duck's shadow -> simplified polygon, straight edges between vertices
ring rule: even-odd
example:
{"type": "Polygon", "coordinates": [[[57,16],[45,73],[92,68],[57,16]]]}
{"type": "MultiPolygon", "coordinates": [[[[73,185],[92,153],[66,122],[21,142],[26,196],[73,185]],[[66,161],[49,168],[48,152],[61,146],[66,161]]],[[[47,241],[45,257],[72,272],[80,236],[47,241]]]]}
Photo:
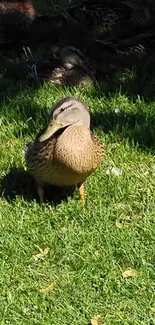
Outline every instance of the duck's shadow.
{"type": "MultiPolygon", "coordinates": [[[[35,182],[33,178],[28,172],[21,168],[20,169],[14,168],[12,168],[9,173],[4,176],[1,180],[0,183],[0,195],[6,199],[8,201],[13,201],[17,196],[21,196],[25,201],[31,201],[36,200],[39,205],[39,200],[37,192],[37,187],[35,182]]],[[[44,189],[44,202],[49,202],[55,206],[59,204],[63,201],[67,202],[68,198],[69,197],[73,197],[73,195],[75,188],[76,187],[62,188],[55,186],[46,185],[44,189]]]]}

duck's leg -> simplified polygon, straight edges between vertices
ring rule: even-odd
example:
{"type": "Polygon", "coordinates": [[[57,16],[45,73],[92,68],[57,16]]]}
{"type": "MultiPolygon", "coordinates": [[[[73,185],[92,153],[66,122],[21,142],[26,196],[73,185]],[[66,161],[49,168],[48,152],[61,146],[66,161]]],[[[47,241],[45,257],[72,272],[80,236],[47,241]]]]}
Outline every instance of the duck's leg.
{"type": "Polygon", "coordinates": [[[85,204],[85,199],[86,201],[85,195],[85,191],[84,182],[80,183],[79,182],[78,187],[80,195],[80,198],[83,204],[85,204]]]}
{"type": "Polygon", "coordinates": [[[40,201],[40,203],[43,203],[44,199],[44,190],[43,185],[38,185],[37,192],[38,190],[38,194],[40,201]]]}

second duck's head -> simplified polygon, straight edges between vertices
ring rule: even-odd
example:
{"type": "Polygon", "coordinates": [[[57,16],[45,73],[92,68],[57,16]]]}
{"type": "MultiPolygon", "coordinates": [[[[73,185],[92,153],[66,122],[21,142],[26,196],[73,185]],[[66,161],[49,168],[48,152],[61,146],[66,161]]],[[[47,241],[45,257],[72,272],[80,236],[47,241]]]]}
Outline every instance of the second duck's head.
{"type": "Polygon", "coordinates": [[[54,105],[50,112],[50,118],[51,116],[50,122],[48,126],[45,130],[43,134],[39,137],[39,141],[42,142],[48,139],[52,136],[59,130],[66,127],[74,124],[86,126],[88,128],[90,128],[90,115],[88,110],[84,103],[77,98],[75,97],[67,97],[63,98],[54,105]]]}
{"type": "Polygon", "coordinates": [[[66,69],[70,69],[74,68],[78,66],[82,68],[90,75],[94,75],[95,72],[88,61],[84,56],[82,52],[80,50],[73,46],[69,46],[63,48],[60,53],[60,59],[62,63],[62,64],[66,69]]]}

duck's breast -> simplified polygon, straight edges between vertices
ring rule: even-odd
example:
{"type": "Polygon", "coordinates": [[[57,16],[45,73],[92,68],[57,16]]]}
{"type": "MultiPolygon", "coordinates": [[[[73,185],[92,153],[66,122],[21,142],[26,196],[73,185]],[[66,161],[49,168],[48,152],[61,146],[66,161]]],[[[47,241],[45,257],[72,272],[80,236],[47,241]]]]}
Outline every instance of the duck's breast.
{"type": "Polygon", "coordinates": [[[93,158],[92,151],[93,150],[92,141],[90,133],[90,130],[86,127],[79,125],[72,126],[68,127],[61,135],[57,140],[55,147],[54,159],[76,173],[83,174],[88,174],[92,171],[93,167],[93,163],[92,158],[93,158]]]}

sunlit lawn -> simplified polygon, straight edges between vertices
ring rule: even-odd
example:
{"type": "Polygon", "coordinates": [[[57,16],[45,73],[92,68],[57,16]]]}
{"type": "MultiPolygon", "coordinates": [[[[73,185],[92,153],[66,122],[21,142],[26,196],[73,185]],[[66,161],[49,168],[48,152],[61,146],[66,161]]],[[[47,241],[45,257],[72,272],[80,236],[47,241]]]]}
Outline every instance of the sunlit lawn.
{"type": "Polygon", "coordinates": [[[148,325],[155,325],[155,299],[154,295],[155,285],[155,160],[154,154],[155,142],[155,101],[135,95],[131,97],[121,89],[123,81],[120,80],[114,92],[104,92],[104,85],[101,90],[96,90],[91,86],[87,88],[55,88],[48,83],[39,87],[22,80],[14,81],[10,79],[4,79],[5,88],[1,89],[0,116],[0,189],[1,193],[0,206],[0,324],[20,325],[33,324],[44,325],[89,325],[93,316],[100,315],[101,319],[100,325],[133,325],[137,324],[148,325]],[[59,98],[71,95],[78,97],[89,106],[91,113],[93,130],[105,145],[107,154],[106,159],[97,171],[89,177],[86,183],[87,198],[85,207],[82,206],[77,189],[71,192],[67,190],[67,199],[64,191],[55,189],[51,192],[47,189],[47,200],[43,205],[39,205],[35,184],[27,173],[23,152],[27,142],[33,140],[40,129],[46,124],[48,117],[48,110],[59,98]],[[46,256],[36,260],[32,257],[46,247],[50,249],[46,256]],[[56,282],[54,289],[48,293],[41,293],[40,289],[48,287],[52,282],[56,282]],[[134,276],[126,277],[122,274],[127,270],[135,270],[134,276]]]}

